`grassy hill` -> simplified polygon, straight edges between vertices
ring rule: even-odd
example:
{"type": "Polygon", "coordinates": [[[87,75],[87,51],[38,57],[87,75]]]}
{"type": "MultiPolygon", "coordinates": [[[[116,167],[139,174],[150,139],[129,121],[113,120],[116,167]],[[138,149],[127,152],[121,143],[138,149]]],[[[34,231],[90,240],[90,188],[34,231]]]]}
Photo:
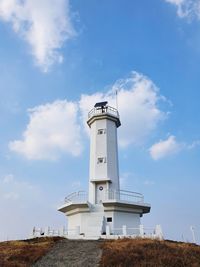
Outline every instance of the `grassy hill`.
{"type": "Polygon", "coordinates": [[[0,242],[0,267],[26,267],[30,266],[43,256],[53,247],[55,243],[61,239],[61,238],[57,237],[53,237],[51,238],[37,238],[28,240],[20,241],[16,241],[0,242]]]}
{"type": "Polygon", "coordinates": [[[63,266],[84,267],[93,267],[97,266],[106,267],[200,267],[200,246],[193,244],[170,241],[162,241],[146,239],[127,239],[99,241],[75,241],[54,237],[49,238],[40,238],[22,241],[12,241],[0,243],[0,267],[26,267],[31,266],[36,262],[43,257],[41,265],[37,263],[37,266],[53,266],[57,263],[62,262],[63,266]],[[101,256],[98,264],[94,266],[94,260],[90,257],[96,257],[97,254],[101,256]],[[91,253],[92,249],[94,251],[101,250],[101,253],[91,253]],[[50,260],[47,265],[45,263],[45,259],[50,260]],[[50,264],[53,259],[54,263],[50,264]],[[58,252],[62,249],[62,253],[58,252]]]}
{"type": "Polygon", "coordinates": [[[101,267],[166,267],[200,267],[200,246],[193,244],[179,242],[169,241],[162,241],[147,239],[120,239],[122,240],[111,241],[107,241],[102,245],[103,251],[101,262],[101,267]]]}

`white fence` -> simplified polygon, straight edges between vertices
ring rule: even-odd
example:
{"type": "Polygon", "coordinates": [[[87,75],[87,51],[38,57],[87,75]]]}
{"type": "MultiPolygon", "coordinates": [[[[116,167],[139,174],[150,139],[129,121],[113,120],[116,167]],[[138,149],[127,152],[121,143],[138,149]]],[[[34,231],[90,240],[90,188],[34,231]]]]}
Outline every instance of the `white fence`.
{"type": "Polygon", "coordinates": [[[64,227],[59,230],[54,230],[49,227],[42,229],[44,228],[35,228],[34,226],[31,237],[36,238],[34,237],[49,236],[59,236],[74,239],[91,239],[96,238],[96,239],[100,238],[107,239],[114,239],[127,237],[132,238],[138,238],[136,237],[144,238],[163,239],[163,235],[162,230],[160,225],[156,225],[156,227],[154,228],[146,228],[142,225],[141,225],[137,228],[129,228],[125,225],[124,225],[120,228],[118,228],[110,229],[109,225],[106,226],[106,231],[104,234],[97,236],[87,235],[81,234],[79,225],[74,229],[67,229],[64,227]]]}

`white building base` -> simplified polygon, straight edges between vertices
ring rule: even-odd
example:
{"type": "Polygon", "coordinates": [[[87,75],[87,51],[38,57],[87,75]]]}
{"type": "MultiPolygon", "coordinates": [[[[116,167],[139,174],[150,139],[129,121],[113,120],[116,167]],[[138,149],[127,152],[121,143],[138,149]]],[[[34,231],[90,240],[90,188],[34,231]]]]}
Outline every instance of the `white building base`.
{"type": "Polygon", "coordinates": [[[141,225],[140,218],[144,213],[149,212],[149,204],[141,203],[132,203],[124,201],[111,200],[107,200],[101,204],[91,205],[88,201],[80,203],[66,203],[57,210],[64,212],[68,219],[68,236],[80,236],[90,238],[105,236],[138,236],[141,234],[140,223],[141,225]]]}

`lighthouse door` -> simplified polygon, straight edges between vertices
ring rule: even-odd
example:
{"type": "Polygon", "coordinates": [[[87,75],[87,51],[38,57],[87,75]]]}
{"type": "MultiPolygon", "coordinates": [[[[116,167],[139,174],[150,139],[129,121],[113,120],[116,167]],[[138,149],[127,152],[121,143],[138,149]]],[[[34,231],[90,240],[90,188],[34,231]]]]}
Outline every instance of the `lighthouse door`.
{"type": "Polygon", "coordinates": [[[105,193],[106,185],[104,184],[96,184],[96,204],[101,204],[103,201],[105,197],[105,193]]]}

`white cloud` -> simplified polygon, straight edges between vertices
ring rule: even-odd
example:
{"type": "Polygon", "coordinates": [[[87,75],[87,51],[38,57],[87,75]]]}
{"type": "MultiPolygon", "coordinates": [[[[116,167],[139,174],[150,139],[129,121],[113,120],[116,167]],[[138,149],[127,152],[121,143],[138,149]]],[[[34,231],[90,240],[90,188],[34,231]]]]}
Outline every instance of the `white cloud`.
{"type": "MultiPolygon", "coordinates": [[[[130,76],[125,79],[121,79],[116,82],[108,92],[104,93],[98,92],[92,95],[82,95],[80,102],[80,108],[82,112],[83,116],[83,120],[86,121],[89,110],[93,108],[94,104],[99,101],[107,100],[111,106],[115,107],[116,105],[115,91],[118,90],[118,108],[122,124],[122,125],[119,129],[119,146],[125,147],[131,144],[141,144],[149,137],[153,130],[155,130],[159,122],[165,118],[167,114],[161,111],[158,105],[160,100],[164,99],[159,93],[159,91],[155,84],[147,77],[141,74],[136,72],[132,72],[130,76]]],[[[88,126],[85,124],[86,129],[88,130],[88,126]]]]}
{"type": "Polygon", "coordinates": [[[31,183],[27,180],[17,178],[12,174],[8,174],[0,178],[0,212],[1,216],[0,221],[0,241],[4,240],[19,239],[24,239],[29,237],[33,226],[41,227],[50,225],[51,227],[55,225],[57,227],[61,225],[65,222],[65,217],[59,219],[59,216],[55,216],[56,210],[52,208],[52,203],[54,203],[57,196],[50,191],[48,186],[43,190],[36,185],[31,183]]]}
{"type": "Polygon", "coordinates": [[[86,123],[88,115],[88,111],[93,108],[95,103],[103,100],[107,100],[111,106],[116,107],[115,91],[118,90],[118,107],[122,124],[122,127],[119,128],[119,146],[126,147],[131,144],[138,145],[144,144],[148,139],[152,133],[157,127],[160,121],[166,118],[167,114],[161,111],[158,105],[160,101],[164,99],[159,93],[158,89],[150,79],[139,73],[133,71],[128,78],[119,80],[114,84],[108,92],[104,93],[98,92],[91,95],[82,95],[79,102],[55,101],[55,102],[39,106],[29,110],[30,120],[24,133],[22,140],[18,140],[10,142],[9,146],[11,150],[23,155],[29,159],[57,159],[62,152],[67,152],[75,156],[80,154],[82,150],[82,140],[83,132],[82,128],[89,132],[89,128],[86,123]],[[82,122],[80,126],[78,124],[80,117],[82,122]],[[81,127],[83,124],[86,127],[81,127]]]}
{"type": "Polygon", "coordinates": [[[78,181],[74,181],[71,186],[73,187],[71,188],[76,188],[77,189],[81,187],[81,181],[77,180],[78,181]]]}
{"type": "Polygon", "coordinates": [[[75,31],[72,25],[70,18],[70,14],[69,1],[67,0],[0,0],[0,19],[4,21],[12,24],[13,30],[21,36],[25,40],[26,40],[31,47],[31,52],[35,58],[37,65],[41,67],[43,71],[47,71],[51,65],[57,62],[62,62],[63,58],[59,50],[63,45],[66,40],[71,38],[75,35],[75,31]]]}
{"type": "Polygon", "coordinates": [[[200,0],[164,0],[167,2],[172,4],[176,6],[177,10],[177,15],[181,18],[186,18],[191,19],[195,18],[199,20],[200,20],[200,0]]]}
{"type": "Polygon", "coordinates": [[[197,141],[193,141],[192,144],[188,145],[187,148],[189,149],[193,149],[199,146],[200,146],[200,140],[195,140],[197,141]]]}
{"type": "Polygon", "coordinates": [[[6,184],[12,182],[14,180],[14,176],[11,174],[7,174],[9,175],[5,175],[2,180],[3,183],[6,184]]]}
{"type": "Polygon", "coordinates": [[[169,136],[167,140],[162,140],[152,146],[149,150],[151,156],[154,160],[158,160],[171,155],[175,154],[181,150],[183,147],[184,149],[184,144],[178,143],[176,140],[175,136],[171,136],[173,135],[169,136]]]}
{"type": "Polygon", "coordinates": [[[19,198],[19,194],[14,192],[8,192],[10,193],[3,194],[3,196],[6,200],[7,199],[15,200],[19,198]]]}
{"type": "Polygon", "coordinates": [[[0,179],[0,200],[3,201],[22,200],[28,196],[30,192],[34,191],[35,195],[37,194],[38,189],[27,182],[17,180],[14,176],[13,174],[8,174],[1,178],[0,179]]]}
{"type": "Polygon", "coordinates": [[[150,180],[145,180],[144,183],[145,186],[151,186],[155,185],[155,182],[150,180]]]}
{"type": "Polygon", "coordinates": [[[76,103],[64,101],[56,101],[52,103],[38,106],[30,110],[29,111],[30,120],[24,133],[22,140],[18,140],[10,142],[9,146],[11,150],[23,155],[24,156],[29,159],[34,159],[38,160],[43,159],[54,160],[58,158],[61,153],[69,153],[75,156],[79,155],[82,150],[80,128],[77,121],[77,117],[78,107],[76,103]]]}

